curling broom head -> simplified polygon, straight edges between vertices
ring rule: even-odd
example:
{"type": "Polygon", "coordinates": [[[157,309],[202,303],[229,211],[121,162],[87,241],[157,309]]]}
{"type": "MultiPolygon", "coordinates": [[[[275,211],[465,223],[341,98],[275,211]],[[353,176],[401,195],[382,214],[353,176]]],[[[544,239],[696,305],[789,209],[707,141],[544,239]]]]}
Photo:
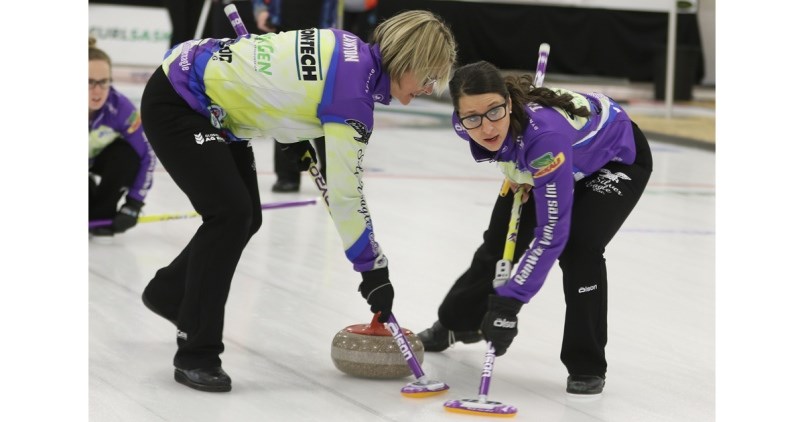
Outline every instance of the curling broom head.
{"type": "Polygon", "coordinates": [[[447,391],[450,387],[446,384],[438,381],[429,381],[425,382],[418,381],[409,383],[401,389],[401,395],[412,398],[422,398],[437,395],[447,391]]]}
{"type": "Polygon", "coordinates": [[[458,400],[451,400],[444,403],[445,410],[456,413],[461,413],[488,416],[507,417],[511,417],[515,416],[517,412],[517,408],[513,406],[494,401],[486,401],[482,402],[477,399],[460,399],[458,400]]]}

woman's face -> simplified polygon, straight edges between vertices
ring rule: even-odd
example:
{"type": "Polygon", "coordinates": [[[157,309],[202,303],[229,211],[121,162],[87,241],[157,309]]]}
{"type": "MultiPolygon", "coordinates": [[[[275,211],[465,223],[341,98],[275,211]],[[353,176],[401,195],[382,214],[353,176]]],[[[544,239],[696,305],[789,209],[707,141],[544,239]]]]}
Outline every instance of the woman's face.
{"type": "Polygon", "coordinates": [[[89,112],[98,111],[105,103],[108,97],[110,91],[111,77],[111,69],[109,64],[104,60],[89,60],[89,112]]]}
{"type": "Polygon", "coordinates": [[[415,97],[421,95],[432,95],[435,84],[435,79],[429,77],[424,80],[417,80],[413,72],[410,71],[403,74],[399,82],[393,81],[391,83],[391,95],[398,100],[401,104],[406,105],[415,97]]]}
{"type": "Polygon", "coordinates": [[[497,93],[489,93],[476,95],[466,95],[459,98],[458,105],[459,109],[457,114],[462,124],[474,142],[486,149],[495,152],[499,150],[507,135],[510,125],[511,102],[497,93]]]}

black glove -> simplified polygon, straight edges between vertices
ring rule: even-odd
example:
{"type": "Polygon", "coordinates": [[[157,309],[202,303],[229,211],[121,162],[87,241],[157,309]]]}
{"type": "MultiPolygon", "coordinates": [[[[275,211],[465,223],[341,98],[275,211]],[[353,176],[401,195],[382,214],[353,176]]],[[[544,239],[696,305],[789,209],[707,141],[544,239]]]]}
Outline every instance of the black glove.
{"type": "Polygon", "coordinates": [[[517,315],[521,308],[523,303],[515,299],[493,294],[489,295],[488,308],[481,325],[481,329],[486,340],[491,342],[495,349],[495,356],[503,356],[513,341],[514,337],[518,334],[518,320],[517,315]]]}
{"type": "Polygon", "coordinates": [[[297,164],[299,171],[306,172],[310,167],[312,163],[318,163],[317,159],[316,152],[309,141],[305,140],[305,141],[296,142],[291,144],[284,144],[280,143],[280,149],[286,158],[297,164]]]}
{"type": "Polygon", "coordinates": [[[122,233],[136,225],[140,211],[144,204],[140,201],[128,198],[124,205],[120,208],[113,220],[112,227],[114,233],[122,233]]]}
{"type": "Polygon", "coordinates": [[[361,273],[363,280],[359,287],[360,293],[370,306],[371,312],[375,313],[379,311],[381,314],[378,319],[379,322],[387,322],[392,311],[392,307],[394,295],[394,290],[389,278],[389,272],[387,267],[361,273]]]}

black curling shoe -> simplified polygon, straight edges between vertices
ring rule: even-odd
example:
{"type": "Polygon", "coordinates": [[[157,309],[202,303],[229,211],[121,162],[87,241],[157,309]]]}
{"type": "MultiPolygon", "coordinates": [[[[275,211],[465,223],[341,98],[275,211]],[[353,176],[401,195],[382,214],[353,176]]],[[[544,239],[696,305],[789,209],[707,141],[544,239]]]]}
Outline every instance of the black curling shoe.
{"type": "Polygon", "coordinates": [[[202,368],[187,370],[176,368],[174,372],[174,379],[179,383],[200,391],[215,392],[226,392],[231,391],[231,379],[221,367],[214,367],[212,368],[202,368]]]}
{"type": "Polygon", "coordinates": [[[567,379],[567,385],[566,392],[570,394],[589,396],[598,395],[602,393],[605,383],[605,377],[586,375],[570,375],[567,379]]]}
{"type": "Polygon", "coordinates": [[[417,334],[423,345],[425,351],[440,352],[446,349],[458,341],[468,344],[475,343],[483,339],[480,331],[452,331],[443,326],[440,321],[436,321],[431,327],[417,334]]]}
{"type": "Polygon", "coordinates": [[[272,192],[279,193],[292,193],[299,192],[300,188],[300,183],[291,182],[285,181],[277,181],[272,187],[272,192]]]}

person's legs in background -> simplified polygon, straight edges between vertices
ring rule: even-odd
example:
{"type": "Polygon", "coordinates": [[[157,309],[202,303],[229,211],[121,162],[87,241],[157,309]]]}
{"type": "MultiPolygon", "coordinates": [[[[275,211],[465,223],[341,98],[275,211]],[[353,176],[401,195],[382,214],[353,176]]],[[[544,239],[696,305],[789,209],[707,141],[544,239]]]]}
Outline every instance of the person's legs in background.
{"type": "MultiPolygon", "coordinates": [[[[118,210],[118,203],[134,180],[140,165],[140,159],[135,150],[123,138],[118,138],[101,151],[95,159],[90,169],[89,212],[89,221],[114,218],[118,210]],[[95,177],[100,176],[100,183],[96,182],[95,177]]],[[[111,236],[113,232],[110,226],[103,226],[89,230],[94,236],[111,236]]]]}
{"type": "Polygon", "coordinates": [[[275,183],[272,187],[272,192],[281,193],[289,193],[298,192],[300,189],[301,174],[297,164],[292,157],[286,156],[285,152],[281,150],[281,144],[274,140],[274,168],[276,173],[277,179],[275,183]]]}
{"type": "Polygon", "coordinates": [[[171,23],[171,38],[170,42],[172,47],[180,43],[194,38],[204,1],[200,0],[165,0],[165,5],[168,11],[171,23]]]}
{"type": "MultiPolygon", "coordinates": [[[[306,171],[300,167],[299,160],[300,157],[296,156],[292,150],[283,151],[280,143],[274,140],[274,164],[277,176],[277,182],[272,186],[272,191],[276,193],[293,193],[300,191],[301,173],[306,171]]],[[[325,137],[318,137],[309,143],[313,146],[318,161],[317,166],[326,181],[326,164],[325,141],[325,137]]]]}

